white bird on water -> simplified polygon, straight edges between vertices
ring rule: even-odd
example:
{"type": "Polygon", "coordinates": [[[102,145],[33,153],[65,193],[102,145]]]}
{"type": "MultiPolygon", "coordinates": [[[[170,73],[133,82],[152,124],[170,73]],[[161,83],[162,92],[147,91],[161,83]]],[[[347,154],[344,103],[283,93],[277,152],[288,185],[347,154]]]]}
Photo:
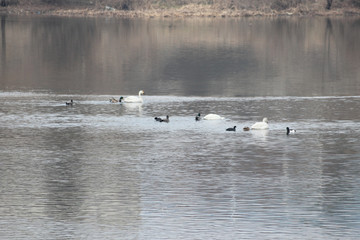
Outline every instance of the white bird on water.
{"type": "Polygon", "coordinates": [[[208,114],[202,119],[207,120],[217,120],[224,119],[224,117],[222,117],[216,114],[208,114]]]}
{"type": "Polygon", "coordinates": [[[261,122],[257,122],[251,126],[251,129],[254,130],[264,130],[269,129],[268,123],[268,119],[267,118],[263,118],[263,121],[261,122]]]}
{"type": "Polygon", "coordinates": [[[144,93],[143,89],[142,91],[141,89],[138,94],[138,96],[130,96],[122,99],[121,102],[130,103],[142,103],[143,101],[142,96],[144,93]]]}

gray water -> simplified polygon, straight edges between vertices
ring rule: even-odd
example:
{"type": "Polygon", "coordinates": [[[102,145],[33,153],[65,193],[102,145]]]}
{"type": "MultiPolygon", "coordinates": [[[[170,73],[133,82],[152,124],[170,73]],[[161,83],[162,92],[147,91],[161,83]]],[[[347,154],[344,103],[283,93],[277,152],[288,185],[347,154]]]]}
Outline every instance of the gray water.
{"type": "Polygon", "coordinates": [[[0,239],[357,239],[360,234],[360,129],[359,125],[360,43],[359,19],[255,19],[135,20],[1,17],[0,110],[0,239]],[[141,89],[146,90],[143,104],[109,103],[109,98],[136,94],[141,89]],[[241,130],[264,117],[269,119],[270,130],[241,130]],[[218,121],[194,120],[198,111],[203,115],[213,112],[226,118],[218,121]],[[170,115],[170,123],[157,123],[153,117],[170,115]],[[297,129],[296,134],[286,135],[285,127],[297,129]],[[237,132],[225,132],[226,128],[237,125],[237,132]],[[73,107],[64,104],[74,98],[73,107]]]}

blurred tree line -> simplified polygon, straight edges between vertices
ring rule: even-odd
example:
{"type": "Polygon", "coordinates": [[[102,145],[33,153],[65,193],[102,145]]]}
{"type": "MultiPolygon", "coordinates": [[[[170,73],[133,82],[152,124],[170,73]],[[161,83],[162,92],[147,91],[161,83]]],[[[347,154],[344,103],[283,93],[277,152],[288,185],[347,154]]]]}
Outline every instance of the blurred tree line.
{"type": "Polygon", "coordinates": [[[78,5],[82,6],[86,5],[99,6],[110,6],[117,9],[128,10],[132,10],[154,8],[166,8],[177,7],[190,4],[198,4],[211,5],[216,8],[229,9],[249,9],[254,10],[268,8],[276,10],[283,10],[300,6],[304,6],[310,8],[320,5],[327,9],[346,7],[360,7],[360,0],[0,0],[0,5],[5,6],[13,4],[44,4],[64,6],[69,5],[78,5]]]}

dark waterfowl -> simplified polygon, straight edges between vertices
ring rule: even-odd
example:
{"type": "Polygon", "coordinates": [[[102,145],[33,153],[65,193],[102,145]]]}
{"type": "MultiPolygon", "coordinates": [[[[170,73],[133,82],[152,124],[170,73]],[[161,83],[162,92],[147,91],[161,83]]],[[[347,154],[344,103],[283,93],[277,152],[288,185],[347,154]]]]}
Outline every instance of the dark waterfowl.
{"type": "Polygon", "coordinates": [[[118,100],[113,97],[108,100],[112,103],[124,102],[123,101],[124,97],[121,96],[119,99],[120,100],[118,100]]]}
{"type": "Polygon", "coordinates": [[[195,118],[196,121],[200,121],[201,117],[200,119],[201,114],[199,112],[195,118]]]}
{"type": "Polygon", "coordinates": [[[160,123],[161,122],[165,122],[168,123],[169,121],[169,116],[167,115],[165,119],[161,119],[160,123]]]}
{"type": "Polygon", "coordinates": [[[161,117],[157,117],[153,118],[156,120],[154,121],[163,122],[167,122],[168,124],[169,120],[169,116],[167,115],[165,119],[159,118],[161,117]]]}
{"type": "Polygon", "coordinates": [[[297,131],[295,129],[291,129],[288,127],[286,128],[287,132],[287,135],[295,133],[297,131]]]}
{"type": "Polygon", "coordinates": [[[244,126],[243,131],[249,131],[251,129],[249,127],[245,127],[244,126]]]}
{"type": "Polygon", "coordinates": [[[232,127],[234,128],[227,128],[226,131],[236,131],[236,126],[232,127]]]}
{"type": "Polygon", "coordinates": [[[73,104],[73,100],[71,98],[70,102],[66,102],[67,107],[68,106],[72,106],[73,104]]]}

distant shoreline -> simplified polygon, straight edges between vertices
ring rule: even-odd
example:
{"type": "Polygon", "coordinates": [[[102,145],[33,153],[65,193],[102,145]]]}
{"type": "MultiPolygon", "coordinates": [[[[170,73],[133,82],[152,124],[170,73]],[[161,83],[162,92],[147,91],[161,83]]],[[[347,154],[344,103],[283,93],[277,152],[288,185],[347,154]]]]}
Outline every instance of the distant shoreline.
{"type": "Polygon", "coordinates": [[[0,7],[0,14],[5,15],[32,16],[30,15],[49,16],[80,17],[103,17],[126,18],[187,18],[191,17],[208,18],[228,18],[251,17],[270,17],[293,16],[322,16],[326,17],[339,16],[360,16],[360,9],[356,8],[335,8],[331,10],[319,9],[305,9],[298,7],[279,11],[273,10],[268,10],[264,11],[258,10],[254,10],[218,9],[208,5],[189,4],[178,8],[158,9],[134,10],[120,10],[107,6],[103,7],[83,6],[62,7],[42,4],[32,5],[19,5],[12,5],[4,7],[0,7]]]}

